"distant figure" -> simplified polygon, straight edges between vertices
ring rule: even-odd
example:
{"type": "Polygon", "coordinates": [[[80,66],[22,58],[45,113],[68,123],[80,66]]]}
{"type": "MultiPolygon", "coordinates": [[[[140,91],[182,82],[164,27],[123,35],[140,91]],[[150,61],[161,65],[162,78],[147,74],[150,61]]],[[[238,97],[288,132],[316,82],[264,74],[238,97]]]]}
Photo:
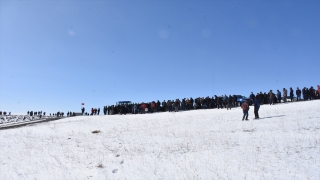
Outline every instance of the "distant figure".
{"type": "Polygon", "coordinates": [[[108,114],[107,113],[107,108],[108,107],[104,106],[103,111],[104,115],[108,114]]]}
{"type": "Polygon", "coordinates": [[[171,100],[168,100],[166,104],[167,104],[168,110],[170,113],[172,110],[172,104],[171,100]]]}
{"type": "Polygon", "coordinates": [[[144,115],[146,108],[147,110],[147,105],[146,104],[142,102],[141,107],[142,112],[144,115]]]}
{"type": "Polygon", "coordinates": [[[138,108],[136,103],[135,102],[133,109],[133,114],[137,114],[137,112],[138,108]]]}
{"type": "Polygon", "coordinates": [[[98,116],[100,112],[100,108],[98,108],[97,113],[98,116]]]}
{"type": "Polygon", "coordinates": [[[82,112],[82,116],[84,114],[85,108],[83,106],[81,110],[82,112]]]}
{"type": "Polygon", "coordinates": [[[228,102],[227,106],[227,110],[230,109],[230,111],[233,104],[233,98],[230,94],[227,100],[228,102]]]}
{"type": "Polygon", "coordinates": [[[258,112],[260,107],[260,103],[258,99],[259,98],[255,98],[253,99],[254,109],[255,119],[259,119],[259,113],[258,112]]]}
{"type": "Polygon", "coordinates": [[[248,120],[248,113],[249,109],[248,100],[245,100],[244,104],[243,102],[241,106],[241,107],[243,110],[243,116],[242,121],[247,120],[248,120]]]}
{"type": "Polygon", "coordinates": [[[180,104],[180,100],[178,99],[177,98],[174,104],[175,108],[175,112],[178,112],[179,110],[180,104]]]}
{"type": "Polygon", "coordinates": [[[284,103],[287,102],[287,89],[285,88],[283,88],[283,101],[284,103]]]}
{"type": "Polygon", "coordinates": [[[289,93],[291,102],[295,101],[294,100],[293,97],[294,95],[292,87],[290,87],[290,92],[289,93]]]}
{"type": "Polygon", "coordinates": [[[315,98],[315,90],[312,85],[309,90],[309,98],[310,100],[314,100],[315,98]]]}
{"type": "Polygon", "coordinates": [[[269,100],[270,106],[271,104],[274,105],[274,95],[271,89],[268,94],[269,96],[269,100]]]}
{"type": "Polygon", "coordinates": [[[297,87],[296,94],[297,97],[297,101],[301,100],[301,89],[300,91],[299,87],[297,87]]]}
{"type": "Polygon", "coordinates": [[[277,91],[277,97],[278,103],[281,103],[281,93],[278,89],[277,91]]]}
{"type": "Polygon", "coordinates": [[[306,99],[306,88],[305,86],[302,90],[302,94],[304,102],[306,99]]]}
{"type": "Polygon", "coordinates": [[[253,100],[255,97],[255,96],[252,91],[251,94],[250,93],[249,98],[253,100]]]}

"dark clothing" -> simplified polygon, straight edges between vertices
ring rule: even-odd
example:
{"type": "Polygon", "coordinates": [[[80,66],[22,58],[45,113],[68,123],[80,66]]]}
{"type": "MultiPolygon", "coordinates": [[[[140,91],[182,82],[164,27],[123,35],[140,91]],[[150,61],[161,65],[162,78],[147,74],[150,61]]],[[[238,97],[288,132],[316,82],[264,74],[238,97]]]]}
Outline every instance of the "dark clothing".
{"type": "Polygon", "coordinates": [[[258,119],[259,117],[259,116],[258,112],[260,107],[260,103],[258,99],[256,98],[253,100],[254,108],[255,119],[258,119]]]}
{"type": "Polygon", "coordinates": [[[292,103],[293,101],[293,97],[294,95],[293,90],[294,89],[290,88],[290,99],[292,103]]]}
{"type": "Polygon", "coordinates": [[[248,120],[248,110],[243,110],[243,116],[242,120],[245,120],[243,119],[248,120]]]}
{"type": "Polygon", "coordinates": [[[278,103],[281,103],[281,92],[279,91],[278,90],[277,95],[278,103]]]}
{"type": "Polygon", "coordinates": [[[258,107],[254,106],[254,109],[255,119],[259,119],[259,113],[258,112],[260,107],[258,107]]]}

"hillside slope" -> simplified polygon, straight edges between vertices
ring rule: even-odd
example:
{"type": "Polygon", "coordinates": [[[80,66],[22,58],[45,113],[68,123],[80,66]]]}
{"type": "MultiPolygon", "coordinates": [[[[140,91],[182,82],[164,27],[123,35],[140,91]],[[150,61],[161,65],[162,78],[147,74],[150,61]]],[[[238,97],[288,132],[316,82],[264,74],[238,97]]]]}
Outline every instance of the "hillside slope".
{"type": "Polygon", "coordinates": [[[1,151],[0,162],[0,179],[311,179],[318,180],[320,176],[320,100],[312,101],[260,106],[260,120],[253,120],[253,107],[251,107],[249,114],[250,121],[242,121],[242,112],[240,108],[235,108],[231,110],[222,109],[189,111],[174,113],[161,113],[138,115],[91,116],[75,117],[13,129],[0,130],[0,147],[1,151]],[[95,130],[100,130],[100,133],[91,133],[95,130]]]}

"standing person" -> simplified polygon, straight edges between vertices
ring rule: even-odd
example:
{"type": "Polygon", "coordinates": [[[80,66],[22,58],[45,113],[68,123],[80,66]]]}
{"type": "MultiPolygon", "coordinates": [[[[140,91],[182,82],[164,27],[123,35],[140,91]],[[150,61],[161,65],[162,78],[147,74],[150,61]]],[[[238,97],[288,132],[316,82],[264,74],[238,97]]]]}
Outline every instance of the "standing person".
{"type": "Polygon", "coordinates": [[[306,88],[305,86],[302,90],[302,94],[304,102],[306,99],[306,88]]]}
{"type": "Polygon", "coordinates": [[[296,94],[297,97],[297,101],[301,100],[301,89],[300,91],[299,87],[297,87],[296,94]]]}
{"type": "Polygon", "coordinates": [[[281,93],[278,89],[277,91],[277,97],[278,103],[281,103],[281,93]]]}
{"type": "Polygon", "coordinates": [[[155,112],[156,110],[156,104],[153,100],[151,103],[151,113],[155,112]]]}
{"type": "MultiPolygon", "coordinates": [[[[233,101],[233,106],[236,107],[237,105],[237,96],[235,95],[233,95],[233,99],[234,103],[233,101]]],[[[213,98],[212,97],[212,99],[213,99],[213,98]]]]}
{"type": "Polygon", "coordinates": [[[85,108],[83,107],[81,108],[82,116],[84,114],[85,108]]]}
{"type": "Polygon", "coordinates": [[[180,101],[181,100],[177,99],[176,100],[174,104],[175,108],[175,112],[178,112],[179,111],[180,101]]]}
{"type": "Polygon", "coordinates": [[[100,112],[100,108],[98,108],[97,112],[98,116],[100,112]]]}
{"type": "Polygon", "coordinates": [[[192,97],[190,99],[190,104],[191,108],[189,109],[194,109],[194,101],[192,97]]]}
{"type": "Polygon", "coordinates": [[[283,99],[284,103],[287,102],[287,89],[285,88],[283,88],[283,99]]]}
{"type": "Polygon", "coordinates": [[[251,94],[249,96],[250,99],[254,99],[255,97],[255,96],[252,91],[251,94]]]}
{"type": "MultiPolygon", "coordinates": [[[[310,92],[308,88],[305,88],[305,93],[306,95],[305,96],[306,100],[309,100],[310,96],[310,92]]],[[[310,98],[310,100],[311,100],[311,99],[310,98]]]]}
{"type": "Polygon", "coordinates": [[[229,96],[228,98],[227,102],[228,100],[227,110],[230,109],[230,111],[233,103],[233,98],[230,94],[229,96]]]}
{"type": "Polygon", "coordinates": [[[167,104],[165,100],[162,102],[162,111],[165,112],[167,108],[167,104]]]}
{"type": "Polygon", "coordinates": [[[218,110],[220,107],[222,110],[222,97],[218,97],[217,100],[217,106],[218,110]]]}
{"type": "Polygon", "coordinates": [[[314,100],[315,98],[315,90],[312,85],[309,90],[309,92],[310,96],[309,94],[310,100],[314,100]]]}
{"type": "Polygon", "coordinates": [[[248,100],[245,100],[244,104],[243,102],[241,106],[241,107],[243,110],[243,116],[242,121],[243,121],[245,120],[243,119],[248,120],[248,113],[249,109],[248,100]]]}
{"type": "Polygon", "coordinates": [[[274,95],[271,89],[269,93],[268,92],[269,96],[269,100],[270,106],[271,104],[274,105],[274,95]]]}
{"type": "Polygon", "coordinates": [[[259,93],[258,98],[260,102],[260,104],[264,104],[264,96],[261,91],[260,94],[259,93]]]}
{"type": "Polygon", "coordinates": [[[168,100],[167,103],[168,111],[171,112],[172,110],[172,104],[171,100],[168,100]]]}
{"type": "Polygon", "coordinates": [[[258,98],[257,97],[253,99],[254,109],[255,119],[259,119],[259,113],[258,112],[260,107],[260,103],[258,98]]]}
{"type": "Polygon", "coordinates": [[[103,111],[104,115],[106,115],[106,106],[104,106],[103,111]]]}
{"type": "Polygon", "coordinates": [[[141,105],[141,110],[143,114],[145,114],[147,107],[147,106],[143,101],[141,105]]]}
{"type": "Polygon", "coordinates": [[[133,112],[135,112],[132,114],[137,114],[137,112],[138,108],[136,103],[135,103],[133,108],[133,112]]]}
{"type": "Polygon", "coordinates": [[[292,103],[294,101],[293,98],[294,95],[292,87],[290,87],[290,99],[292,103]]]}

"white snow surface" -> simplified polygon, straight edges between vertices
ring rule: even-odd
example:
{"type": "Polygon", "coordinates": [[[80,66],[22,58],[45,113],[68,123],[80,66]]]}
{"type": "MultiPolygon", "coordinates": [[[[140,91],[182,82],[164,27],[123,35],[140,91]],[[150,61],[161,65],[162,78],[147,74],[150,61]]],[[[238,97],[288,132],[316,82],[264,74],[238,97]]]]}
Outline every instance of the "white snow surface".
{"type": "Polygon", "coordinates": [[[259,112],[261,119],[253,120],[253,107],[251,106],[249,113],[250,121],[242,121],[242,110],[238,107],[231,110],[221,109],[197,110],[172,113],[167,112],[161,113],[134,115],[92,116],[72,117],[50,122],[35,124],[18,128],[0,130],[0,179],[126,179],[266,179],[308,179],[320,180],[320,100],[304,102],[297,102],[273,105],[262,105],[259,112]],[[100,133],[91,133],[95,130],[100,130],[100,133]]]}

